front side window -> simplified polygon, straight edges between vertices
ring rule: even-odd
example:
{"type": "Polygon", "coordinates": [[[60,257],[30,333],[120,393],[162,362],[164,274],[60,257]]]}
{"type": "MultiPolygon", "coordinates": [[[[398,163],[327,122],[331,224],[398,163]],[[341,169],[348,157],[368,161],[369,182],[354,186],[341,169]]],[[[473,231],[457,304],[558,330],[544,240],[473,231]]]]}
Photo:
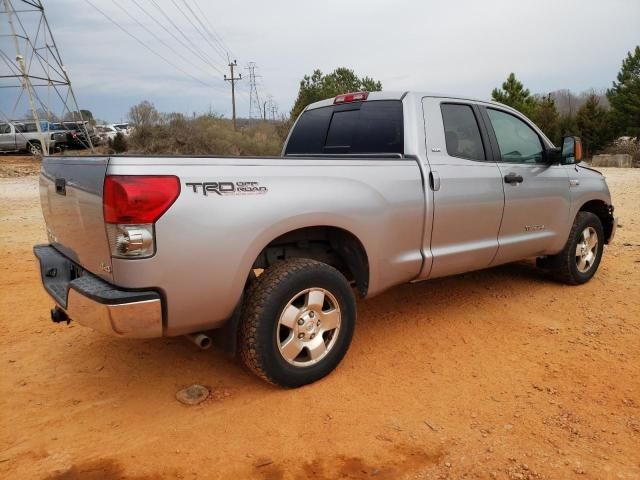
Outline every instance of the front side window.
{"type": "Polygon", "coordinates": [[[7,124],[0,124],[0,134],[6,134],[11,133],[11,130],[9,125],[7,124]]]}
{"type": "Polygon", "coordinates": [[[480,132],[477,121],[471,106],[462,104],[442,104],[441,109],[445,132],[445,137],[447,152],[450,156],[474,160],[483,161],[486,159],[480,132]]]}
{"type": "Polygon", "coordinates": [[[528,125],[523,121],[515,116],[505,112],[493,109],[486,109],[496,136],[499,147],[502,162],[513,163],[543,163],[543,145],[537,133],[528,125]]]}

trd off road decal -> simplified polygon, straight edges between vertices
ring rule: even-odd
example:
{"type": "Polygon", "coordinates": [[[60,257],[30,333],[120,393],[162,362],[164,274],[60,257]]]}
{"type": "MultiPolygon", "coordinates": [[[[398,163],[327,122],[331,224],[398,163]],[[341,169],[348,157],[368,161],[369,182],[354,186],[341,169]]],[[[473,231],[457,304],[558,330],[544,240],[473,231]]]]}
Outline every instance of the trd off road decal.
{"type": "Polygon", "coordinates": [[[225,195],[241,195],[264,194],[268,193],[268,188],[259,184],[259,182],[247,181],[240,181],[236,182],[186,182],[185,185],[192,188],[193,193],[202,193],[205,197],[210,194],[225,195]]]}

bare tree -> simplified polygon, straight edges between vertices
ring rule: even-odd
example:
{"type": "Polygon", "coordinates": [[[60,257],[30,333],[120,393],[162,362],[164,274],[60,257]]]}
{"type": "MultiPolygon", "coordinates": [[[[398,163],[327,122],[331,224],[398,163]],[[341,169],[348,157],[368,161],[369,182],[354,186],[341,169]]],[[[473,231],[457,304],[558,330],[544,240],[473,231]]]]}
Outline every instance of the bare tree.
{"type": "Polygon", "coordinates": [[[156,125],[161,122],[161,116],[155,107],[151,102],[145,100],[130,109],[128,115],[129,120],[135,127],[143,127],[156,125]]]}

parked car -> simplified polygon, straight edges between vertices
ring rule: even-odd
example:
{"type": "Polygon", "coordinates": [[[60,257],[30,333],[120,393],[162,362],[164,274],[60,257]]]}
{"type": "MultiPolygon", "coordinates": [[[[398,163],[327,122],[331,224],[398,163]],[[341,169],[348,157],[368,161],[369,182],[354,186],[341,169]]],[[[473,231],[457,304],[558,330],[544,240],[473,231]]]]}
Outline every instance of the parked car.
{"type": "MultiPolygon", "coordinates": [[[[43,136],[39,133],[35,122],[5,122],[0,124],[0,152],[4,153],[15,152],[27,152],[33,155],[43,155],[43,136]]],[[[65,138],[54,132],[47,132],[47,128],[42,128],[43,135],[48,135],[49,152],[55,151],[58,142],[65,138]]]]}
{"type": "Polygon", "coordinates": [[[74,321],[120,337],[152,337],[186,335],[202,348],[211,344],[212,334],[232,352],[237,346],[246,365],[265,381],[293,388],[318,380],[333,370],[347,352],[356,323],[355,293],[369,298],[397,285],[476,270],[530,258],[567,285],[582,285],[597,272],[605,245],[613,240],[618,223],[604,176],[581,163],[582,148],[577,137],[564,137],[561,149],[554,146],[538,127],[517,111],[499,103],[418,93],[356,92],[309,104],[292,128],[280,157],[232,157],[110,156],[45,158],[40,179],[41,201],[50,244],[35,246],[44,287],[56,303],[51,315],[54,322],[74,321]]]}
{"type": "Polygon", "coordinates": [[[102,143],[108,143],[109,140],[113,140],[120,131],[115,127],[111,125],[100,125],[95,127],[96,132],[102,143]]]}
{"type": "Polygon", "coordinates": [[[111,125],[119,131],[123,133],[123,135],[128,136],[131,134],[133,129],[130,126],[128,122],[123,122],[125,123],[119,123],[111,125]]]}
{"type": "Polygon", "coordinates": [[[66,121],[62,124],[68,132],[67,137],[67,143],[70,148],[89,148],[90,144],[87,138],[91,140],[91,145],[97,145],[100,143],[100,139],[91,125],[88,121],[78,122],[66,121]]]}

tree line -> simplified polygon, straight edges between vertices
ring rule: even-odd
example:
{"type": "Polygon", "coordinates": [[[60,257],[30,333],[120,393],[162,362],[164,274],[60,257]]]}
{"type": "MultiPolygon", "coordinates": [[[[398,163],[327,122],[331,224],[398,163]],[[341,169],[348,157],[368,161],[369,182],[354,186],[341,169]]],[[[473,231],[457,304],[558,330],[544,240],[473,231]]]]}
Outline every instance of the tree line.
{"type": "MultiPolygon", "coordinates": [[[[555,144],[559,144],[563,135],[576,135],[581,137],[587,157],[599,152],[621,136],[640,138],[640,46],[636,46],[634,52],[629,52],[623,62],[616,79],[605,93],[589,92],[578,96],[565,89],[541,95],[533,95],[512,72],[500,88],[495,88],[491,93],[492,99],[512,107],[529,117],[555,144]]],[[[295,120],[305,107],[311,103],[348,92],[361,91],[382,91],[382,83],[369,77],[358,77],[353,70],[343,67],[324,75],[320,70],[316,70],[310,75],[305,75],[300,83],[298,95],[290,114],[291,121],[295,120]]]]}
{"type": "MultiPolygon", "coordinates": [[[[640,138],[640,45],[633,52],[629,52],[622,63],[621,69],[611,87],[607,89],[605,95],[600,95],[593,91],[587,94],[581,106],[574,111],[570,108],[560,113],[556,105],[559,92],[554,92],[544,95],[531,95],[528,91],[512,72],[501,87],[493,90],[491,95],[494,100],[513,107],[533,120],[556,145],[564,135],[580,135],[587,157],[601,151],[616,139],[622,136],[640,138]]],[[[572,93],[568,92],[570,102],[572,93]]]]}

